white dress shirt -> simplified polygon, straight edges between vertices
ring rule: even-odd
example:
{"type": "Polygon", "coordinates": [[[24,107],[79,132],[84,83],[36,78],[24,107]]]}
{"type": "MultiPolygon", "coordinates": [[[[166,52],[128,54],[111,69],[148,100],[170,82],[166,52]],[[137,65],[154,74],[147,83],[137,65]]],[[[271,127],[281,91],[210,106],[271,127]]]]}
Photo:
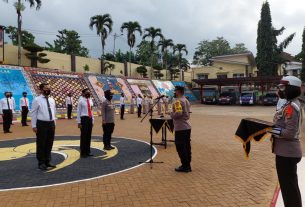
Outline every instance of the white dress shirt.
{"type": "Polygon", "coordinates": [[[31,124],[32,122],[32,128],[36,128],[37,120],[44,121],[51,121],[55,121],[56,117],[56,104],[54,99],[50,97],[48,97],[48,99],[50,106],[52,117],[52,119],[50,120],[50,117],[47,103],[47,99],[45,96],[41,95],[37,97],[36,97],[33,102],[32,105],[32,119],[31,124]]]}
{"type": "Polygon", "coordinates": [[[0,100],[0,114],[3,114],[3,111],[1,110],[6,110],[11,109],[12,111],[13,105],[12,100],[9,98],[5,98],[7,97],[3,98],[0,100]]]}
{"type": "Polygon", "coordinates": [[[14,111],[16,107],[16,103],[14,97],[11,97],[12,105],[12,110],[14,111]]]}
{"type": "Polygon", "coordinates": [[[66,98],[66,106],[71,105],[73,105],[73,98],[68,96],[66,98]]]}
{"type": "Polygon", "coordinates": [[[142,103],[143,99],[138,97],[136,100],[137,102],[137,106],[142,105],[142,103]]]}
{"type": "MultiPolygon", "coordinates": [[[[88,99],[83,97],[83,98],[80,99],[78,103],[77,110],[77,123],[81,124],[81,117],[84,116],[89,116],[88,111],[88,105],[87,101],[88,99]]],[[[92,99],[89,99],[89,103],[91,108],[92,118],[92,123],[94,123],[93,108],[93,103],[92,99]]]]}
{"type": "Polygon", "coordinates": [[[125,105],[125,103],[126,97],[120,97],[120,106],[125,105]]]}
{"type": "Polygon", "coordinates": [[[23,106],[27,106],[29,110],[30,106],[29,105],[29,99],[25,97],[24,97],[20,98],[19,104],[20,108],[20,112],[21,111],[23,106]]]}

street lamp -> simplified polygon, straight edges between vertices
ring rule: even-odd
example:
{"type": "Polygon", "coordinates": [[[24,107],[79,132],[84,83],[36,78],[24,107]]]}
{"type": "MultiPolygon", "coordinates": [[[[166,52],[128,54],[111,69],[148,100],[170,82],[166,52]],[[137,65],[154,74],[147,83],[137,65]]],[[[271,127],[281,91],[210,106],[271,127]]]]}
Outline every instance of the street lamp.
{"type": "Polygon", "coordinates": [[[113,56],[115,56],[115,44],[116,38],[121,37],[119,36],[123,36],[123,33],[119,34],[115,34],[117,33],[113,34],[114,40],[113,52],[113,56]]]}

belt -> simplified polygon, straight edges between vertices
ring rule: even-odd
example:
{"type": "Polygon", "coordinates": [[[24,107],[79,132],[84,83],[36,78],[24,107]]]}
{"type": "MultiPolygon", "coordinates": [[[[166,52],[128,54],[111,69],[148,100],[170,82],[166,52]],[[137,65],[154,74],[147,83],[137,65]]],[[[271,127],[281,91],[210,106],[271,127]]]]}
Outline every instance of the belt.
{"type": "Polygon", "coordinates": [[[54,121],[55,120],[51,121],[47,121],[37,120],[37,122],[46,123],[53,123],[54,121]]]}

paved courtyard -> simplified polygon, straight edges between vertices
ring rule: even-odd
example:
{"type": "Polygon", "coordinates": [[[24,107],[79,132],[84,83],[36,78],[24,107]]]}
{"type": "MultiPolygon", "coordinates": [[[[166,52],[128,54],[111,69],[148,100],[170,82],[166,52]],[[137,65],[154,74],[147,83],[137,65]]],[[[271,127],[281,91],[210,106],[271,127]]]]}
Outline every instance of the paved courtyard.
{"type": "MultiPolygon", "coordinates": [[[[250,117],[271,121],[274,107],[209,106],[204,105],[192,106],[191,122],[192,126],[192,145],[193,159],[192,164],[193,172],[185,174],[175,172],[174,168],[178,166],[179,162],[174,143],[169,143],[167,149],[162,146],[157,146],[158,153],[154,160],[165,162],[161,164],[152,164],[152,170],[150,164],[145,165],[120,173],[96,179],[51,187],[22,190],[4,191],[0,192],[0,207],[13,206],[55,206],[140,206],[205,206],[210,207],[244,206],[260,206],[265,207],[270,205],[277,182],[274,160],[274,155],[272,154],[269,140],[253,144],[249,160],[245,160],[242,144],[233,137],[241,118],[250,117]]],[[[117,120],[115,129],[114,136],[131,138],[149,142],[149,125],[147,120],[143,123],[134,115],[126,115],[126,120],[117,120]]],[[[76,126],[75,120],[59,120],[57,124],[56,135],[78,135],[79,131],[76,126]]],[[[0,134],[0,140],[11,140],[34,136],[31,129],[22,127],[19,123],[13,126],[13,134],[0,134]]],[[[101,121],[98,117],[94,127],[93,134],[99,137],[102,133],[101,121]]],[[[154,141],[160,141],[160,135],[154,136],[154,141]]],[[[173,139],[173,135],[169,133],[169,139],[173,139]]]]}

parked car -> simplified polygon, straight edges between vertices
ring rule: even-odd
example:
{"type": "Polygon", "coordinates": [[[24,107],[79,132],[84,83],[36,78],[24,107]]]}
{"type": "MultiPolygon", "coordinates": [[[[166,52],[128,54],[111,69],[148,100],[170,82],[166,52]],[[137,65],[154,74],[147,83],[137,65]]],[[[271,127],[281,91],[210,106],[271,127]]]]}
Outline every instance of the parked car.
{"type": "Polygon", "coordinates": [[[217,104],[218,98],[219,94],[218,96],[218,92],[215,88],[215,90],[204,90],[203,93],[203,103],[208,104],[217,104]]]}
{"type": "Polygon", "coordinates": [[[263,104],[266,105],[277,105],[278,99],[278,94],[277,96],[276,92],[270,92],[266,93],[266,94],[263,99],[263,104]]]}
{"type": "Polygon", "coordinates": [[[240,100],[240,104],[243,105],[253,105],[257,103],[257,99],[258,95],[257,91],[245,91],[241,93],[240,100]]]}
{"type": "Polygon", "coordinates": [[[228,105],[236,104],[236,103],[238,100],[239,94],[237,92],[231,91],[225,91],[227,92],[222,92],[219,97],[218,103],[221,104],[230,104],[228,105]]]}

